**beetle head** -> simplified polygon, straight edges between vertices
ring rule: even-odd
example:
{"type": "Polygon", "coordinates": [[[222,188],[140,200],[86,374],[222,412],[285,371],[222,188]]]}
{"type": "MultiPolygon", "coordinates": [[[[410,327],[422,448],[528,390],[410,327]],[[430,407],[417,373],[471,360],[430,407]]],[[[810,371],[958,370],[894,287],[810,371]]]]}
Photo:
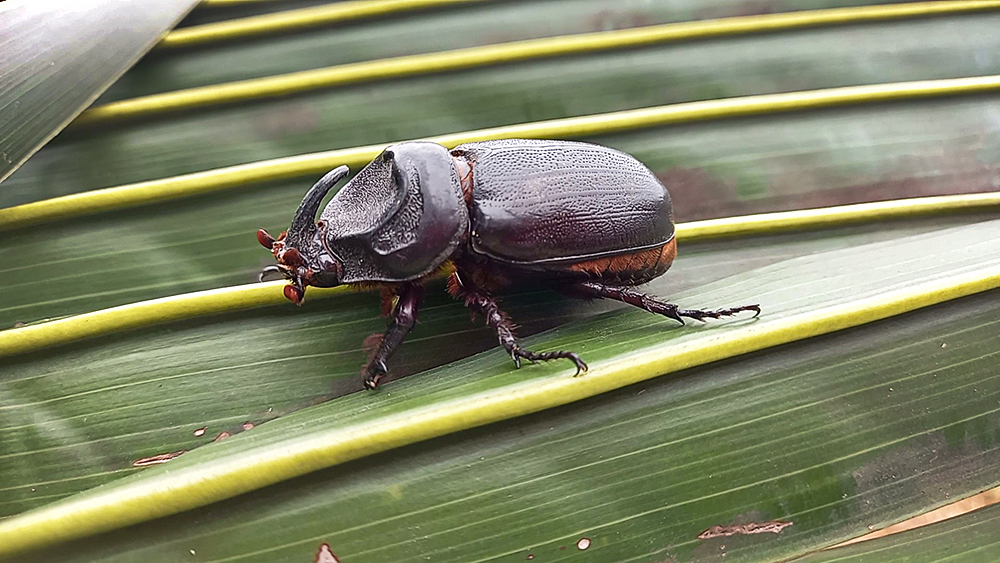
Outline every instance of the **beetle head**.
{"type": "Polygon", "coordinates": [[[284,296],[297,304],[301,304],[306,286],[329,287],[340,285],[342,274],[342,262],[329,248],[325,242],[326,226],[324,221],[316,222],[315,218],[324,197],[349,171],[348,166],[341,166],[326,174],[309,190],[299,207],[288,230],[275,239],[262,229],[257,232],[257,241],[274,254],[277,265],[265,267],[258,278],[262,281],[269,274],[280,274],[290,282],[284,289],[284,296]]]}
{"type": "Polygon", "coordinates": [[[308,285],[327,287],[345,284],[400,282],[427,276],[452,256],[468,232],[468,210],[453,155],[442,145],[426,142],[405,142],[388,147],[367,165],[330,200],[318,222],[316,216],[323,198],[348,172],[346,165],[335,169],[318,181],[305,196],[286,235],[274,239],[264,231],[257,234],[260,243],[271,250],[278,263],[265,269],[262,275],[277,273],[290,280],[284,295],[294,302],[300,302],[308,285]]]}

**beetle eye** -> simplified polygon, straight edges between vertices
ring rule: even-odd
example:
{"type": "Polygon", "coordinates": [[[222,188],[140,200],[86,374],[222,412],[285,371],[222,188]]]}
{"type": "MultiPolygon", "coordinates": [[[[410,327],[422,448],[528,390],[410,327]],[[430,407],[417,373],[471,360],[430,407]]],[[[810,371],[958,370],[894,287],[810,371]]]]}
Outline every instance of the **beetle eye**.
{"type": "Polygon", "coordinates": [[[297,249],[293,248],[289,248],[281,254],[281,261],[289,265],[294,266],[301,266],[304,262],[300,254],[297,249]]]}
{"type": "Polygon", "coordinates": [[[391,161],[394,157],[394,155],[393,151],[387,149],[382,152],[384,162],[385,161],[391,161]]]}

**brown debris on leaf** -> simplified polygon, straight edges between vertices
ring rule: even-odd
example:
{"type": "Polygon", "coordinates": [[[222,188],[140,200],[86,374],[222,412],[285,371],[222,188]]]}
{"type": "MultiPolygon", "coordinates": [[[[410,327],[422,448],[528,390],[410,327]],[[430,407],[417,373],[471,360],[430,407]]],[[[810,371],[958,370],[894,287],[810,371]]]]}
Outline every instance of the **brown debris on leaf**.
{"type": "Polygon", "coordinates": [[[329,544],[324,543],[320,547],[315,558],[315,563],[340,563],[339,559],[331,551],[329,544]]]}
{"type": "Polygon", "coordinates": [[[132,462],[132,467],[141,467],[161,464],[169,461],[187,452],[187,450],[179,450],[177,451],[149,457],[141,458],[132,462]]]}
{"type": "Polygon", "coordinates": [[[720,537],[726,537],[734,535],[747,535],[765,533],[771,533],[778,534],[785,528],[793,525],[793,522],[775,521],[759,523],[752,522],[743,524],[725,525],[727,526],[717,525],[713,526],[699,534],[697,538],[702,540],[720,537]]]}

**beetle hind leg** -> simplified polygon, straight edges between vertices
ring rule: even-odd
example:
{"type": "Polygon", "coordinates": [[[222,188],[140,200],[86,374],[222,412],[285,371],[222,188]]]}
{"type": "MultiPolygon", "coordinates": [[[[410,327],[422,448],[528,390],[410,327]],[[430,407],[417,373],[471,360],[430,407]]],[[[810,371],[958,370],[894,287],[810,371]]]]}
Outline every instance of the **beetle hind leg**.
{"type": "Polygon", "coordinates": [[[508,315],[500,310],[496,300],[486,292],[473,287],[463,281],[456,272],[448,279],[449,293],[458,298],[464,300],[466,306],[480,313],[485,317],[487,324],[495,329],[499,342],[511,357],[518,369],[521,364],[521,358],[534,363],[558,359],[570,359],[575,365],[577,370],[576,375],[587,371],[588,366],[576,353],[568,351],[536,352],[521,348],[513,332],[515,325],[508,315]]]}
{"type": "Polygon", "coordinates": [[[607,285],[599,282],[583,282],[566,287],[567,293],[586,298],[606,298],[623,302],[653,313],[665,316],[684,324],[684,317],[702,321],[708,318],[718,318],[735,315],[740,312],[753,311],[755,317],[759,315],[761,311],[758,304],[749,305],[715,310],[696,310],[680,309],[678,305],[665,302],[657,298],[628,287],[607,285]]]}

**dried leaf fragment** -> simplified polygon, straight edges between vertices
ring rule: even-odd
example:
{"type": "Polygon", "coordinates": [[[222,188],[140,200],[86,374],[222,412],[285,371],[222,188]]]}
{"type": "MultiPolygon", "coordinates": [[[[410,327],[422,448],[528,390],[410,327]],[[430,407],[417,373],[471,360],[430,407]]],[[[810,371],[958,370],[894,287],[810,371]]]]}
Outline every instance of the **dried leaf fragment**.
{"type": "Polygon", "coordinates": [[[338,558],[331,551],[329,544],[325,543],[320,546],[315,558],[315,563],[340,563],[338,558]]]}
{"type": "Polygon", "coordinates": [[[793,522],[775,521],[760,523],[751,522],[751,523],[728,525],[716,525],[709,528],[698,535],[697,538],[702,540],[720,537],[726,537],[734,535],[745,535],[765,533],[772,533],[777,534],[787,527],[793,525],[793,522]]]}
{"type": "Polygon", "coordinates": [[[178,450],[178,451],[156,455],[149,457],[141,458],[132,462],[132,467],[141,467],[155,465],[165,463],[187,452],[187,450],[178,450]]]}

